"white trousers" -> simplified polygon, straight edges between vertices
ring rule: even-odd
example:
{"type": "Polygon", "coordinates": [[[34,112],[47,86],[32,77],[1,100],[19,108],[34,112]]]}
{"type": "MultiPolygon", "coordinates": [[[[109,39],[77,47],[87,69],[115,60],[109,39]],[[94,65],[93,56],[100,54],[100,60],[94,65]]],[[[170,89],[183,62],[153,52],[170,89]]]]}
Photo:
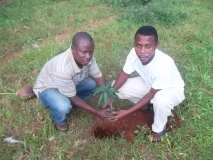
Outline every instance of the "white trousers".
{"type": "MultiPolygon", "coordinates": [[[[171,111],[174,107],[180,104],[185,98],[184,93],[184,89],[171,88],[169,89],[161,90],[156,93],[151,101],[153,105],[154,115],[154,121],[152,125],[152,131],[158,133],[164,130],[165,127],[169,116],[172,114],[171,111]]],[[[117,94],[120,99],[127,99],[134,103],[136,103],[142,99],[149,91],[151,87],[146,85],[141,77],[135,77],[133,78],[129,78],[122,87],[118,90],[118,94],[117,94]]]]}

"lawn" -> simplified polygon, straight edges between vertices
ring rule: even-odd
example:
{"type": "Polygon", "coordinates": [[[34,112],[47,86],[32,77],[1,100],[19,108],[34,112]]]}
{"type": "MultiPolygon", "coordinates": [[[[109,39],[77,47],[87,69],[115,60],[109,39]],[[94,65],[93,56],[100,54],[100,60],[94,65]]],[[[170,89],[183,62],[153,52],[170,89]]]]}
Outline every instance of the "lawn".
{"type": "Polygon", "coordinates": [[[83,0],[79,1],[67,0],[0,0],[0,98],[0,160],[38,160],[48,160],[52,159],[61,160],[69,159],[78,160],[82,159],[95,160],[156,160],[160,159],[165,160],[175,159],[180,160],[184,159],[209,160],[213,157],[213,49],[213,23],[212,19],[213,11],[213,2],[209,0],[181,0],[177,2],[173,0],[168,1],[164,0],[151,1],[147,0],[83,0]],[[37,75],[45,62],[58,53],[69,47],[71,38],[76,31],[86,31],[90,33],[96,42],[95,55],[107,81],[113,79],[121,69],[127,55],[132,46],[134,34],[137,28],[145,24],[154,25],[158,30],[160,42],[160,48],[174,58],[186,84],[186,100],[179,106],[177,111],[183,122],[180,128],[168,133],[161,143],[150,143],[146,136],[141,132],[136,136],[133,143],[129,143],[124,139],[119,137],[115,138],[97,139],[90,135],[90,128],[93,121],[92,116],[80,110],[74,110],[69,124],[70,130],[66,133],[61,133],[55,130],[47,112],[36,99],[26,101],[17,97],[13,93],[22,86],[27,83],[33,84],[37,75]],[[4,138],[11,136],[22,141],[22,144],[9,144],[4,142],[4,138]]]}

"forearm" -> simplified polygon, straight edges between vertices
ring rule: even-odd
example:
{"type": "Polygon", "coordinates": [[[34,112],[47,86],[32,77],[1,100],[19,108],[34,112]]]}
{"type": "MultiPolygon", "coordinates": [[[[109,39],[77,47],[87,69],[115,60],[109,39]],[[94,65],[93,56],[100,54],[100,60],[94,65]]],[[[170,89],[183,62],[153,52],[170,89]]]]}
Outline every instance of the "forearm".
{"type": "Polygon", "coordinates": [[[117,90],[125,83],[128,78],[128,74],[124,73],[126,72],[121,71],[119,75],[115,81],[115,84],[112,86],[117,90]]]}
{"type": "Polygon", "coordinates": [[[70,98],[72,103],[76,106],[94,115],[99,116],[99,113],[93,108],[83,100],[77,96],[72,97],[70,98]]]}
{"type": "Polygon", "coordinates": [[[135,105],[129,109],[128,110],[128,114],[130,114],[138,110],[138,109],[142,109],[144,107],[149,103],[150,103],[151,100],[154,96],[158,90],[150,89],[150,91],[137,103],[135,105]]]}

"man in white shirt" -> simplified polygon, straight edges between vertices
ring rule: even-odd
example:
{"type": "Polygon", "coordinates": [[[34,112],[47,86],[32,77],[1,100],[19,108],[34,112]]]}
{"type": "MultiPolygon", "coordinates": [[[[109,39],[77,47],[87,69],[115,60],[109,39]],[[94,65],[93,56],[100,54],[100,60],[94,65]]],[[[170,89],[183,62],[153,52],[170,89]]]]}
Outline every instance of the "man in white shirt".
{"type": "Polygon", "coordinates": [[[184,83],[178,70],[173,59],[158,49],[157,50],[158,42],[158,37],[157,32],[155,28],[151,26],[143,26],[138,29],[135,35],[134,46],[128,55],[123,69],[115,81],[114,88],[118,90],[118,94],[119,98],[123,99],[127,99],[133,102],[134,104],[130,109],[126,110],[119,110],[113,120],[121,119],[126,116],[136,111],[136,110],[144,108],[147,104],[152,103],[154,112],[154,121],[152,125],[152,132],[151,137],[152,141],[160,141],[161,136],[165,133],[165,127],[167,122],[167,118],[171,115],[171,110],[185,99],[184,92],[184,83]],[[138,77],[130,78],[129,75],[134,72],[137,72],[138,77]]]}
{"type": "Polygon", "coordinates": [[[35,84],[33,90],[36,95],[40,101],[49,111],[56,128],[62,131],[66,131],[68,128],[67,121],[67,117],[71,110],[73,105],[77,106],[93,114],[102,118],[102,113],[97,111],[84,101],[94,90],[97,85],[101,85],[105,82],[102,77],[102,74],[93,56],[94,49],[95,45],[93,39],[88,33],[84,32],[78,32],[73,36],[72,43],[71,47],[65,51],[57,55],[48,61],[44,66],[38,76],[35,84]]]}

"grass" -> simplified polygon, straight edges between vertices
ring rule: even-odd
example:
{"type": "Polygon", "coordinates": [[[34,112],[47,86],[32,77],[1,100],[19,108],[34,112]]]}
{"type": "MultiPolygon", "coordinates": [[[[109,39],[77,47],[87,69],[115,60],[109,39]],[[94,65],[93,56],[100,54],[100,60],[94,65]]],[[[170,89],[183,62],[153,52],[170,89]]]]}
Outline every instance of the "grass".
{"type": "Polygon", "coordinates": [[[122,18],[124,18],[139,24],[144,23],[160,23],[166,25],[173,25],[179,22],[184,20],[187,16],[187,14],[185,11],[185,7],[189,2],[190,4],[190,0],[183,0],[176,2],[178,1],[172,0],[169,1],[165,0],[158,1],[144,0],[100,0],[109,4],[117,9],[119,8],[123,11],[122,18]]]}
{"type": "Polygon", "coordinates": [[[165,8],[164,13],[169,13],[174,9],[171,15],[155,17],[161,5],[158,1],[151,1],[144,6],[138,6],[137,11],[146,6],[154,16],[140,19],[142,13],[130,12],[140,1],[113,1],[93,0],[72,1],[46,0],[29,1],[19,0],[7,0],[0,2],[0,60],[1,64],[0,71],[0,92],[14,92],[25,83],[33,83],[37,74],[43,65],[48,59],[69,46],[72,35],[76,32],[82,30],[88,31],[94,38],[96,43],[95,54],[106,79],[113,79],[122,67],[129,50],[132,46],[133,36],[137,28],[143,24],[154,24],[158,30],[160,41],[160,48],[174,57],[186,83],[186,100],[178,110],[179,114],[184,120],[182,126],[174,132],[169,133],[160,144],[151,144],[143,133],[139,133],[136,137],[134,143],[130,144],[121,138],[101,139],[95,139],[88,133],[92,122],[92,117],[84,112],[76,110],[71,114],[70,130],[66,133],[59,133],[53,127],[47,111],[35,100],[25,101],[12,95],[0,95],[0,159],[4,160],[17,159],[77,159],[114,159],[118,160],[157,159],[211,159],[213,152],[213,121],[212,117],[213,113],[213,88],[212,77],[213,69],[212,65],[213,39],[212,2],[205,0],[183,1],[184,5],[166,1],[162,1],[162,5],[168,2],[169,10],[165,8]],[[4,138],[12,135],[16,138],[24,141],[24,145],[7,144],[3,142],[4,138]],[[121,5],[123,2],[128,5],[121,5]]]}

